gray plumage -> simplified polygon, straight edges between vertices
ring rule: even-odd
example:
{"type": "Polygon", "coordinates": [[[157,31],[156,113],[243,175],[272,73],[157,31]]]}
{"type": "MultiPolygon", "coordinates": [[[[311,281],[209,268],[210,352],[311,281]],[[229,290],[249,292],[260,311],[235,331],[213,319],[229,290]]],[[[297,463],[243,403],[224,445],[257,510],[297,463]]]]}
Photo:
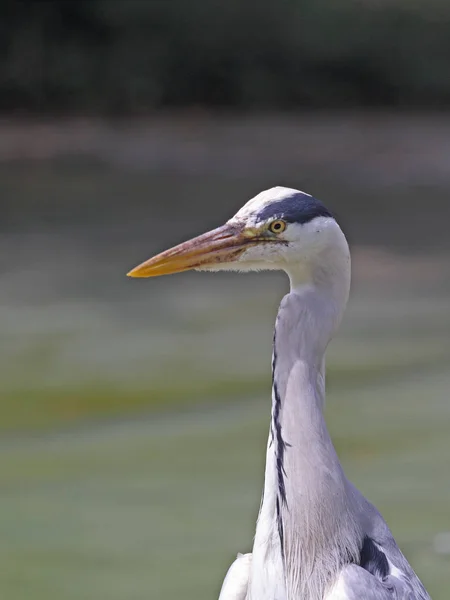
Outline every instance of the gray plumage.
{"type": "Polygon", "coordinates": [[[272,364],[272,410],[267,448],[264,489],[252,553],[239,556],[229,570],[222,587],[220,600],[430,600],[429,596],[396,544],[388,527],[378,512],[346,478],[330,437],[323,414],[325,395],[325,354],[328,344],[339,326],[348,300],[351,275],[350,254],[346,238],[338,224],[326,207],[309,195],[292,189],[277,187],[263,192],[251,200],[224,225],[166,251],[137,266],[128,275],[135,277],[149,277],[195,269],[206,271],[229,270],[245,271],[269,269],[286,271],[290,281],[290,293],[283,298],[276,318],[272,364]]]}
{"type": "MultiPolygon", "coordinates": [[[[398,547],[386,523],[373,505],[346,479],[328,432],[323,414],[325,394],[325,351],[330,340],[340,323],[348,297],[350,281],[350,255],[345,237],[331,214],[319,202],[316,206],[313,199],[282,188],[274,188],[251,201],[229,222],[236,224],[248,220],[252,225],[271,215],[270,193],[273,193],[273,218],[283,218],[280,206],[289,212],[289,220],[297,229],[290,232],[288,244],[295,245],[298,238],[297,258],[287,250],[278,267],[286,271],[291,281],[291,291],[281,302],[275,326],[272,367],[273,372],[272,413],[266,461],[265,485],[252,554],[240,555],[233,565],[223,585],[219,600],[431,600],[427,592],[398,547]],[[304,206],[308,214],[300,214],[304,206]]],[[[254,252],[237,268],[245,270],[261,268],[254,252]]],[[[275,258],[270,255],[271,269],[275,258]]]]}

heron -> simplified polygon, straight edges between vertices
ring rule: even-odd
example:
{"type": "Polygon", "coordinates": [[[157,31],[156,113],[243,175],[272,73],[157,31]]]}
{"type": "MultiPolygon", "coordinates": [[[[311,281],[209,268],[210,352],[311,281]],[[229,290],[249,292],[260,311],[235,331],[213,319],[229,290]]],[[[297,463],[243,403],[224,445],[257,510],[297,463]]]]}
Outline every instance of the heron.
{"type": "Polygon", "coordinates": [[[341,321],[349,296],[351,273],[351,262],[348,242],[335,217],[321,202],[309,194],[287,187],[274,187],[259,194],[249,201],[224,225],[163,252],[137,266],[128,274],[133,277],[150,277],[192,270],[209,271],[228,270],[233,271],[284,270],[290,281],[290,292],[282,298],[275,323],[272,358],[272,400],[263,492],[253,545],[252,553],[238,555],[226,574],[218,600],[430,600],[428,593],[399,548],[387,524],[378,511],[346,477],[328,431],[324,416],[325,386],[325,352],[341,321]]]}

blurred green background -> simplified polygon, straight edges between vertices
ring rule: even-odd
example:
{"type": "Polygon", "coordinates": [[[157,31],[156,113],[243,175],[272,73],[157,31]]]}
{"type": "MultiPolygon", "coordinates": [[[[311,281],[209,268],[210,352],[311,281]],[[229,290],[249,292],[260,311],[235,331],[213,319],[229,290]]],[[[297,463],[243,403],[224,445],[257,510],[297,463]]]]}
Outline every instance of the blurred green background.
{"type": "Polygon", "coordinates": [[[450,370],[450,238],[448,234],[450,178],[450,10],[447,3],[319,1],[269,3],[108,0],[42,2],[3,1],[0,6],[0,272],[0,597],[7,599],[141,600],[150,598],[206,600],[217,596],[225,571],[237,552],[250,550],[260,498],[270,406],[271,332],[279,300],[288,288],[284,274],[188,274],[152,281],[129,280],[124,273],[155,252],[221,223],[261,189],[283,184],[310,191],[334,210],[351,242],[354,267],[352,296],[341,331],[329,348],[327,420],[348,477],[378,506],[434,600],[447,600],[450,587],[450,370]]]}

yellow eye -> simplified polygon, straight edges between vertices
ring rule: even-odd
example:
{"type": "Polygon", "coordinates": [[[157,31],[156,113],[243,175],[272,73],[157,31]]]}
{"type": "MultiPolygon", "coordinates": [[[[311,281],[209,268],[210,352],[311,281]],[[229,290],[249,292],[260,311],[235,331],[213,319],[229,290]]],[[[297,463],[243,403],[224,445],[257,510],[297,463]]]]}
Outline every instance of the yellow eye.
{"type": "Polygon", "coordinates": [[[287,226],[285,221],[281,220],[276,220],[271,223],[270,222],[269,229],[270,231],[275,234],[279,234],[285,231],[286,227],[287,226]]]}

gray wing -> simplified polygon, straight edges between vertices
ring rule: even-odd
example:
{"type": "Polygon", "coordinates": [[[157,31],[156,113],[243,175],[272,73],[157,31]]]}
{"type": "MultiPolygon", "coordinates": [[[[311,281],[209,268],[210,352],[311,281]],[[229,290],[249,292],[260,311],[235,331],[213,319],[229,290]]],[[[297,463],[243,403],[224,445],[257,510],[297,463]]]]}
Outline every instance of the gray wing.
{"type": "Polygon", "coordinates": [[[225,577],[220,593],[219,600],[245,600],[247,594],[252,554],[239,554],[230,567],[225,577]]]}
{"type": "Polygon", "coordinates": [[[341,572],[337,581],[324,600],[417,600],[409,584],[404,585],[400,580],[393,576],[389,576],[382,580],[379,579],[360,566],[354,565],[347,565],[341,572]]]}
{"type": "Polygon", "coordinates": [[[329,600],[385,600],[431,600],[430,596],[397,545],[389,528],[377,509],[351,484],[349,484],[350,492],[357,507],[359,519],[365,535],[359,565],[349,565],[341,572],[338,582],[341,590],[346,590],[347,595],[331,596],[329,600]],[[370,593],[364,586],[369,586],[370,593]]]}

